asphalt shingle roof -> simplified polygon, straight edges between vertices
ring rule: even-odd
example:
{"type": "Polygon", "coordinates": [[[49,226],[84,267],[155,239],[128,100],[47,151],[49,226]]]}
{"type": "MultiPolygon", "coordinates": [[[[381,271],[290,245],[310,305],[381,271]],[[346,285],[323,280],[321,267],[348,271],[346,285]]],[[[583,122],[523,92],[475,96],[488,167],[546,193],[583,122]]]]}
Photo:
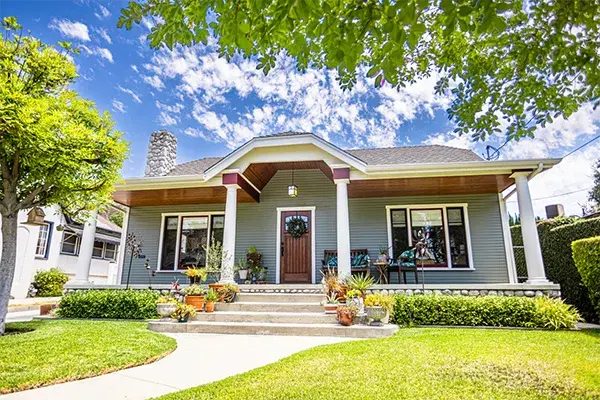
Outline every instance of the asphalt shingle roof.
{"type": "MultiPolygon", "coordinates": [[[[425,145],[423,146],[415,146],[382,148],[360,149],[343,150],[369,165],[409,164],[455,162],[460,162],[483,161],[483,159],[470,150],[440,145],[425,145]]],[[[170,176],[193,175],[201,175],[208,169],[222,159],[222,157],[209,157],[176,165],[167,175],[170,176]]],[[[290,136],[308,134],[303,132],[284,132],[275,134],[267,135],[268,137],[281,136],[290,136]]]]}

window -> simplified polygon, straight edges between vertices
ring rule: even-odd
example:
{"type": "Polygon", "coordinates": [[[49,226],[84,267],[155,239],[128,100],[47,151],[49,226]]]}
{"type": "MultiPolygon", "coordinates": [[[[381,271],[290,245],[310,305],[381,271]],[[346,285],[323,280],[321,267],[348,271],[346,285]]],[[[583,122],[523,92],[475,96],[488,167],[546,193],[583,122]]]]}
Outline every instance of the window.
{"type": "Polygon", "coordinates": [[[65,254],[74,255],[78,254],[79,241],[79,237],[74,233],[65,231],[63,234],[63,240],[61,246],[61,253],[65,254]]]}
{"type": "Polygon", "coordinates": [[[50,232],[50,224],[46,223],[39,226],[39,231],[37,244],[36,249],[36,256],[46,258],[47,256],[49,242],[50,232]]]}
{"type": "Polygon", "coordinates": [[[205,248],[211,239],[222,243],[224,231],[224,215],[178,215],[176,216],[164,216],[163,223],[162,240],[159,257],[160,263],[159,269],[165,271],[172,271],[184,269],[191,267],[205,267],[206,255],[205,248]]]}
{"type": "Polygon", "coordinates": [[[116,244],[109,243],[105,243],[105,246],[104,259],[111,260],[116,260],[117,246],[116,244]]]}
{"type": "Polygon", "coordinates": [[[100,241],[94,241],[94,245],[92,255],[92,257],[97,258],[101,258],[103,257],[104,249],[104,243],[100,241]]]}
{"type": "Polygon", "coordinates": [[[418,262],[423,262],[424,267],[433,268],[472,268],[469,251],[469,240],[466,205],[449,205],[447,206],[388,206],[390,229],[388,230],[392,256],[396,258],[405,251],[413,248],[418,241],[425,239],[427,244],[428,252],[427,258],[418,262]]]}

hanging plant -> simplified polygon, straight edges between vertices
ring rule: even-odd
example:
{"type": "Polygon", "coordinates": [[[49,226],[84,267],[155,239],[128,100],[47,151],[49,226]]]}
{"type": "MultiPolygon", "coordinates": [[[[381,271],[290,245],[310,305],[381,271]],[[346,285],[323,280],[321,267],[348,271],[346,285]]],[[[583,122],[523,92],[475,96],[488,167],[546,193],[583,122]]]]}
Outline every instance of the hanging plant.
{"type": "Polygon", "coordinates": [[[291,218],[287,223],[287,232],[294,238],[301,238],[304,234],[308,232],[308,228],[307,224],[302,217],[297,217],[295,218],[291,218]]]}

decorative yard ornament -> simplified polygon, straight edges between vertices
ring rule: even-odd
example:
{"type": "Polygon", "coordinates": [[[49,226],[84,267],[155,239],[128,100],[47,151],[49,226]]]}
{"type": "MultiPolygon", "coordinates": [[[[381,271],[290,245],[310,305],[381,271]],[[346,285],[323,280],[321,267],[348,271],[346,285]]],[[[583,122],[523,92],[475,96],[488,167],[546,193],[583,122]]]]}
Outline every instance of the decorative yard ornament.
{"type": "Polygon", "coordinates": [[[136,235],[133,233],[129,233],[127,237],[126,244],[126,250],[130,255],[130,261],[129,265],[126,285],[126,289],[128,289],[133,258],[139,258],[141,254],[143,246],[143,242],[137,239],[136,235]]]}
{"type": "Polygon", "coordinates": [[[292,184],[288,186],[288,195],[293,198],[297,197],[298,193],[298,188],[294,183],[294,170],[292,170],[292,184]]]}
{"type": "Polygon", "coordinates": [[[430,255],[427,245],[430,236],[429,232],[424,232],[423,230],[419,230],[416,236],[417,242],[415,245],[415,259],[420,260],[421,262],[421,276],[423,295],[425,290],[424,267],[424,260],[429,259],[430,255]]]}
{"type": "Polygon", "coordinates": [[[306,221],[300,216],[296,216],[288,220],[287,225],[287,232],[294,238],[301,238],[304,234],[308,232],[308,227],[306,221]]]}
{"type": "Polygon", "coordinates": [[[44,221],[45,215],[44,211],[40,208],[39,207],[35,207],[31,209],[27,215],[27,219],[26,224],[31,225],[41,225],[46,223],[44,221]]]}

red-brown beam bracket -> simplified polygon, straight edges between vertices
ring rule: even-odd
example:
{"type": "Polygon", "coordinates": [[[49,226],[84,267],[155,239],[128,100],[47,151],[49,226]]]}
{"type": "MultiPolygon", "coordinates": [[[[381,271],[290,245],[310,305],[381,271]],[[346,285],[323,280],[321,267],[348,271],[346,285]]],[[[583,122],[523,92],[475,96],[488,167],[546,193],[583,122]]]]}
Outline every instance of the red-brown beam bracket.
{"type": "Polygon", "coordinates": [[[334,168],[333,170],[332,168],[333,174],[333,179],[334,181],[339,180],[349,180],[350,178],[350,169],[348,168],[334,168]]]}
{"type": "Polygon", "coordinates": [[[260,192],[256,189],[243,177],[238,173],[226,173],[222,175],[222,185],[236,185],[245,192],[257,202],[260,202],[260,192]]]}

